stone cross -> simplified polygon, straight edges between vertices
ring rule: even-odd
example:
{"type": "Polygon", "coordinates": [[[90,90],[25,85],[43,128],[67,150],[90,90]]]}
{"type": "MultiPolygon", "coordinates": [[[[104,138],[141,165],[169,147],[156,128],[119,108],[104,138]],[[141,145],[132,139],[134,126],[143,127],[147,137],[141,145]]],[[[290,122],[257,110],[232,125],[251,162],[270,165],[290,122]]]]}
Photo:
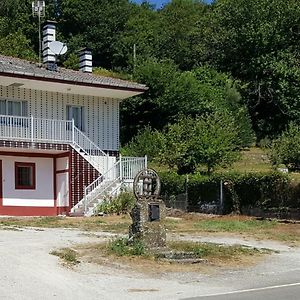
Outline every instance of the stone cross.
{"type": "Polygon", "coordinates": [[[144,169],[137,174],[134,180],[134,192],[136,199],[135,205],[130,214],[132,219],[132,224],[129,229],[129,240],[137,240],[141,241],[149,248],[160,248],[166,246],[166,231],[163,222],[166,216],[166,207],[164,201],[159,197],[161,185],[160,179],[157,173],[152,169],[144,169]]]}

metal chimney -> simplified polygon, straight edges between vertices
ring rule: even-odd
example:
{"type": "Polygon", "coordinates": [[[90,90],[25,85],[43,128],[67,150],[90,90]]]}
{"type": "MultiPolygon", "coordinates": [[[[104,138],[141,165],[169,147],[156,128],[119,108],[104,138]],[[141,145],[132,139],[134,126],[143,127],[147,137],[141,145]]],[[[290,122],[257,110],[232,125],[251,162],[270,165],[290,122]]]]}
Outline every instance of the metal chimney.
{"type": "Polygon", "coordinates": [[[54,21],[46,21],[43,27],[43,63],[46,64],[51,63],[55,63],[56,59],[55,58],[55,54],[50,50],[49,45],[51,42],[56,40],[56,22],[54,21]]]}
{"type": "Polygon", "coordinates": [[[79,63],[80,71],[83,72],[88,73],[92,73],[92,54],[91,49],[87,48],[83,48],[79,50],[79,63]]]}

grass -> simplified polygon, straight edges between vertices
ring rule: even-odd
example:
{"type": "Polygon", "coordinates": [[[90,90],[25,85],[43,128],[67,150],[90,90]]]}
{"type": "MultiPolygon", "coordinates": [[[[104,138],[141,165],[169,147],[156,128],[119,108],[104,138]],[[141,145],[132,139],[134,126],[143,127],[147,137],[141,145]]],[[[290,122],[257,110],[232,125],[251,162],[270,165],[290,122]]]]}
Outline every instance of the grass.
{"type": "Polygon", "coordinates": [[[219,219],[215,220],[204,220],[194,223],[194,227],[206,232],[230,232],[237,233],[252,232],[256,232],[262,230],[274,229],[278,223],[277,221],[259,220],[252,219],[244,220],[234,220],[219,219]]]}
{"type": "MultiPolygon", "coordinates": [[[[169,233],[178,234],[190,234],[195,236],[200,235],[242,235],[250,238],[275,240],[295,244],[300,243],[300,224],[284,224],[275,220],[271,221],[265,220],[256,220],[255,218],[243,216],[221,216],[207,215],[192,213],[184,214],[179,218],[166,218],[165,225],[169,233]]],[[[71,218],[67,217],[26,217],[0,218],[0,229],[5,230],[14,230],[18,230],[23,227],[54,228],[69,228],[89,232],[97,232],[102,231],[116,233],[127,234],[129,225],[131,224],[131,218],[127,215],[111,215],[113,216],[84,218],[84,217],[71,218]]]]}
{"type": "Polygon", "coordinates": [[[64,263],[65,264],[71,266],[69,265],[73,265],[73,266],[81,262],[77,259],[77,252],[74,250],[70,248],[63,248],[59,250],[54,250],[49,253],[52,255],[54,255],[59,257],[64,263]]]}
{"type": "Polygon", "coordinates": [[[267,249],[260,249],[237,245],[223,245],[212,243],[203,243],[182,241],[178,242],[167,242],[168,250],[174,253],[191,252],[195,253],[195,258],[200,258],[199,263],[183,264],[176,260],[166,260],[163,254],[156,251],[151,251],[147,249],[140,243],[128,245],[128,239],[120,238],[106,243],[88,244],[80,245],[76,248],[82,261],[86,261],[103,265],[114,266],[119,269],[131,269],[136,272],[163,274],[170,272],[200,272],[209,273],[216,272],[216,268],[237,268],[252,265],[256,263],[266,255],[273,252],[267,249]]]}
{"type": "Polygon", "coordinates": [[[95,217],[88,218],[80,217],[75,218],[67,217],[24,217],[2,218],[0,220],[0,228],[2,229],[6,226],[18,228],[23,227],[55,228],[69,228],[81,230],[86,231],[107,231],[120,233],[124,233],[128,231],[128,227],[130,223],[130,218],[124,214],[123,216],[119,216],[95,217]]]}
{"type": "Polygon", "coordinates": [[[129,244],[127,238],[119,238],[109,242],[106,247],[106,252],[114,254],[118,256],[148,256],[149,253],[147,251],[143,243],[138,241],[134,241],[134,242],[129,244]]]}
{"type": "Polygon", "coordinates": [[[205,258],[211,261],[214,259],[230,260],[234,260],[241,257],[241,255],[247,256],[251,256],[255,255],[260,254],[270,253],[271,251],[266,249],[260,250],[262,249],[253,248],[240,245],[225,245],[213,243],[203,243],[187,242],[179,241],[181,242],[175,241],[177,242],[172,242],[168,243],[169,248],[172,250],[188,252],[193,252],[197,257],[201,258],[205,258]]]}

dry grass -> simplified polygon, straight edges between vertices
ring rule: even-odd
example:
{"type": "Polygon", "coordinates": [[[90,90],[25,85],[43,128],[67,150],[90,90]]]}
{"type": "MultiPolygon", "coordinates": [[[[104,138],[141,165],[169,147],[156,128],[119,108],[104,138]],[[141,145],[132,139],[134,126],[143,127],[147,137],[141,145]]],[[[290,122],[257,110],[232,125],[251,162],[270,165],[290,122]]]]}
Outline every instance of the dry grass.
{"type": "Polygon", "coordinates": [[[59,250],[54,250],[50,252],[51,255],[58,256],[62,261],[64,265],[69,266],[75,266],[75,265],[80,263],[80,262],[77,258],[77,253],[74,249],[68,248],[63,248],[59,250]]]}
{"type": "Polygon", "coordinates": [[[254,265],[265,257],[271,251],[265,250],[261,250],[240,246],[228,246],[210,243],[202,243],[184,242],[172,242],[168,243],[168,249],[175,251],[191,251],[199,254],[198,257],[204,258],[206,261],[194,264],[184,264],[159,260],[154,255],[150,253],[139,255],[133,255],[126,251],[124,256],[119,253],[112,251],[109,243],[91,244],[81,245],[76,248],[78,254],[81,260],[91,263],[95,263],[117,268],[120,270],[132,271],[158,275],[177,272],[191,272],[212,273],[221,268],[236,268],[254,265]]]}
{"type": "Polygon", "coordinates": [[[251,238],[274,240],[285,242],[296,245],[300,243],[300,224],[281,223],[274,220],[270,221],[266,220],[258,220],[252,217],[242,216],[221,216],[197,214],[186,214],[179,218],[167,218],[166,225],[169,231],[170,232],[179,234],[206,235],[230,235],[234,236],[238,235],[251,238]]]}
{"type": "MultiPolygon", "coordinates": [[[[284,242],[295,245],[300,244],[300,224],[289,224],[281,223],[276,221],[258,220],[254,218],[245,216],[223,216],[209,215],[193,213],[183,214],[178,218],[168,217],[165,222],[166,227],[169,233],[179,234],[204,235],[237,235],[250,238],[275,240],[284,242]]],[[[0,229],[7,230],[16,230],[25,227],[54,228],[72,228],[85,231],[101,231],[126,234],[131,223],[131,218],[127,215],[111,215],[113,216],[87,218],[81,217],[74,218],[66,217],[34,217],[36,218],[26,217],[0,218],[0,229]]]]}
{"type": "Polygon", "coordinates": [[[129,216],[125,215],[120,216],[116,215],[101,217],[91,217],[89,218],[81,217],[24,217],[0,218],[0,229],[4,229],[8,226],[11,228],[29,227],[50,228],[72,228],[85,231],[107,231],[111,232],[124,233],[128,231],[128,227],[130,223],[130,220],[129,216]]]}

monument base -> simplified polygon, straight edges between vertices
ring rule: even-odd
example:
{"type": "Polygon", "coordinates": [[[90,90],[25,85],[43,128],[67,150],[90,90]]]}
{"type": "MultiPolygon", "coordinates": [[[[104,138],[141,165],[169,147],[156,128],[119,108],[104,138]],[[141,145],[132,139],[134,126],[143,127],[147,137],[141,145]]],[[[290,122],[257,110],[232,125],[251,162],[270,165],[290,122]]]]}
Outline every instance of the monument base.
{"type": "Polygon", "coordinates": [[[134,241],[141,241],[148,248],[161,248],[166,246],[166,232],[164,224],[164,220],[166,216],[166,207],[164,201],[158,198],[156,199],[145,197],[141,197],[136,203],[130,214],[133,222],[129,229],[129,240],[134,241]]]}

